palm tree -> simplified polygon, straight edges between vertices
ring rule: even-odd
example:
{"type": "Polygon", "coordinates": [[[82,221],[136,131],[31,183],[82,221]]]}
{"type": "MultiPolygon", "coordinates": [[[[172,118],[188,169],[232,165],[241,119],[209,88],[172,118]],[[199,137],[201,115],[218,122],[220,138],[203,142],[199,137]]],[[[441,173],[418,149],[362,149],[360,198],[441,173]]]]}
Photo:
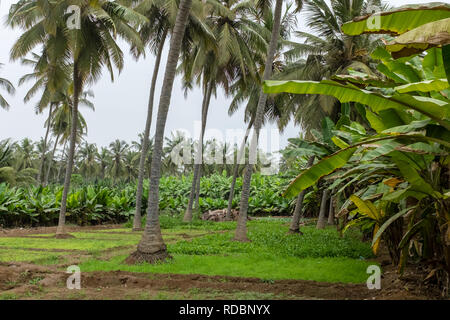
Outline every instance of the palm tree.
{"type": "MultiPolygon", "coordinates": [[[[13,94],[15,93],[15,89],[11,82],[9,80],[0,77],[0,87],[4,88],[9,94],[13,94]]],[[[10,106],[8,103],[0,93],[0,107],[7,110],[10,106]]],[[[0,63],[0,68],[4,65],[0,63]]]]}
{"type": "Polygon", "coordinates": [[[30,80],[34,80],[35,82],[24,97],[24,101],[26,104],[41,88],[43,91],[41,97],[36,106],[36,113],[42,113],[47,106],[49,106],[48,117],[43,127],[47,127],[43,142],[43,147],[41,155],[41,161],[38,176],[38,182],[45,185],[44,178],[44,166],[46,158],[45,153],[47,149],[47,142],[49,137],[51,117],[55,102],[58,98],[58,92],[64,87],[68,87],[69,69],[65,66],[54,65],[50,63],[48,55],[44,48],[41,56],[35,53],[31,53],[31,58],[22,59],[22,64],[33,67],[33,72],[22,76],[19,81],[19,86],[30,80]]]}
{"type": "MultiPolygon", "coordinates": [[[[246,167],[244,175],[241,198],[240,205],[239,216],[234,240],[243,242],[244,241],[248,241],[246,227],[247,221],[248,201],[250,193],[250,185],[253,168],[252,159],[252,155],[256,156],[259,134],[263,121],[264,112],[267,99],[267,95],[263,93],[261,89],[254,122],[254,131],[250,146],[250,160],[246,167]]],[[[280,33],[281,18],[282,4],[282,0],[276,0],[275,10],[273,23],[272,34],[267,55],[263,78],[263,80],[270,80],[272,73],[272,68],[275,54],[278,44],[278,40],[280,33]]]]}
{"type": "MultiPolygon", "coordinates": [[[[273,14],[272,10],[266,10],[269,3],[258,3],[263,8],[254,8],[249,12],[255,21],[260,23],[250,22],[250,26],[251,34],[260,34],[262,39],[253,40],[253,45],[254,59],[259,67],[255,78],[245,74],[239,74],[237,79],[233,84],[231,90],[233,98],[228,111],[230,115],[234,114],[242,103],[246,102],[245,111],[245,117],[244,122],[248,122],[247,129],[240,147],[237,153],[233,170],[233,174],[228,201],[226,219],[230,221],[235,186],[241,163],[245,158],[245,148],[250,131],[253,125],[260,95],[261,81],[263,77],[265,60],[269,43],[271,39],[272,33],[273,14]]],[[[288,114],[285,110],[289,109],[292,99],[287,95],[283,94],[266,98],[265,108],[263,121],[267,120],[271,122],[276,121],[280,132],[285,128],[290,120],[288,114]]],[[[295,14],[299,9],[299,4],[293,12],[289,3],[280,22],[280,40],[277,45],[278,51],[274,58],[272,65],[273,73],[277,74],[283,70],[284,64],[280,53],[286,40],[290,37],[291,33],[297,22],[295,14]]]]}
{"type": "Polygon", "coordinates": [[[143,235],[137,247],[137,250],[127,258],[127,263],[134,263],[144,261],[152,263],[159,261],[163,261],[169,258],[166,247],[162,238],[159,220],[158,208],[159,204],[159,184],[161,169],[161,162],[163,145],[164,131],[168,113],[176,70],[178,60],[183,38],[192,4],[192,0],[181,0],[179,6],[175,24],[173,29],[170,47],[166,66],[164,79],[159,103],[155,137],[154,149],[152,157],[151,172],[149,187],[149,196],[147,214],[147,220],[143,235]]]}
{"type": "Polygon", "coordinates": [[[103,179],[105,178],[106,170],[107,167],[110,166],[112,160],[110,151],[107,148],[103,147],[102,147],[100,151],[96,156],[97,161],[100,167],[100,178],[103,179]]]}
{"type": "Polygon", "coordinates": [[[25,138],[19,142],[16,146],[16,151],[18,155],[18,158],[15,166],[18,171],[28,168],[33,168],[36,154],[34,142],[30,139],[29,138],[25,138]]]}
{"type": "Polygon", "coordinates": [[[96,159],[98,151],[96,144],[90,144],[86,142],[80,147],[77,156],[79,159],[78,167],[81,174],[84,175],[85,179],[92,179],[97,171],[97,164],[96,159]]]}
{"type": "MultiPolygon", "coordinates": [[[[305,0],[304,8],[307,27],[311,29],[313,33],[303,32],[295,32],[297,38],[303,39],[302,43],[286,41],[286,45],[291,48],[284,53],[289,64],[276,78],[280,80],[297,79],[319,81],[323,79],[328,79],[337,74],[345,74],[350,69],[372,74],[370,52],[379,45],[379,36],[365,35],[352,37],[344,34],[341,29],[341,25],[359,16],[363,16],[369,13],[370,5],[376,6],[384,11],[387,7],[378,0],[363,0],[343,1],[331,0],[331,7],[326,0],[305,0]]],[[[323,117],[329,116],[336,123],[341,104],[334,98],[315,95],[304,96],[300,95],[293,95],[291,107],[292,113],[297,124],[300,123],[308,129],[320,129],[323,117]]],[[[307,131],[307,135],[309,138],[311,132],[307,131]]]]}
{"type": "Polygon", "coordinates": [[[223,86],[226,94],[230,94],[230,84],[238,72],[247,73],[254,77],[256,69],[252,56],[252,51],[245,36],[248,25],[246,16],[251,7],[251,2],[242,3],[235,1],[226,0],[219,2],[222,6],[214,7],[207,21],[213,33],[214,38],[206,34],[193,45],[183,51],[183,58],[182,69],[184,73],[184,85],[187,89],[191,88],[194,80],[203,87],[203,97],[201,120],[201,130],[198,145],[197,155],[195,161],[192,185],[188,205],[183,220],[191,222],[194,197],[195,197],[195,208],[199,209],[200,180],[203,160],[203,140],[211,96],[216,93],[218,86],[223,86]]]}
{"type": "Polygon", "coordinates": [[[138,152],[132,150],[128,150],[125,155],[123,161],[124,170],[126,174],[126,179],[128,183],[130,182],[137,177],[138,171],[138,166],[137,166],[140,155],[138,152]]]}
{"type": "MultiPolygon", "coordinates": [[[[11,51],[11,59],[17,59],[23,57],[38,44],[43,44],[47,51],[58,57],[58,63],[67,64],[70,60],[72,67],[73,94],[72,119],[77,119],[79,99],[84,85],[89,82],[95,82],[100,76],[102,66],[106,66],[113,81],[113,64],[120,71],[123,67],[123,53],[114,39],[116,35],[137,46],[141,51],[143,47],[139,35],[130,23],[143,23],[148,20],[131,9],[114,2],[103,0],[92,2],[87,0],[61,1],[54,3],[43,2],[36,0],[22,0],[10,9],[9,22],[12,26],[19,25],[26,30],[14,45],[11,51]],[[69,4],[80,7],[79,18],[79,25],[68,27],[63,15],[69,4]]],[[[75,153],[77,130],[77,121],[72,121],[70,143],[58,225],[56,237],[61,238],[67,237],[65,230],[65,223],[67,200],[75,153]]]]}
{"type": "Polygon", "coordinates": [[[111,175],[113,178],[113,182],[116,182],[117,178],[118,180],[124,172],[123,162],[125,155],[129,148],[129,146],[126,142],[122,140],[116,139],[114,142],[110,143],[109,147],[110,149],[110,153],[112,157],[111,175]]]}
{"type": "MultiPolygon", "coordinates": [[[[154,98],[157,80],[159,72],[163,49],[168,35],[170,25],[167,14],[162,5],[153,0],[144,0],[134,9],[147,17],[150,22],[142,25],[139,31],[139,33],[145,45],[150,47],[150,49],[156,56],[150,88],[149,97],[147,108],[147,115],[140,153],[137,189],[136,194],[136,206],[133,224],[133,231],[142,231],[141,215],[143,186],[143,182],[145,174],[145,165],[148,158],[149,138],[153,112],[154,98]]],[[[140,52],[135,52],[136,56],[139,56],[140,52]]]]}
{"type": "MultiPolygon", "coordinates": [[[[65,145],[68,140],[70,139],[72,127],[71,108],[73,97],[72,98],[73,92],[72,90],[73,86],[69,86],[62,91],[57,93],[56,98],[58,101],[52,103],[55,108],[47,121],[45,125],[51,128],[52,134],[55,138],[55,142],[49,163],[46,175],[45,175],[43,184],[44,186],[48,183],[54,157],[58,143],[65,145]]],[[[78,144],[81,140],[83,135],[87,134],[87,125],[85,120],[81,113],[78,111],[77,132],[76,143],[78,144]]],[[[94,96],[91,91],[88,90],[83,92],[80,96],[79,102],[80,106],[85,106],[92,110],[95,110],[93,103],[88,98],[94,96]]]]}

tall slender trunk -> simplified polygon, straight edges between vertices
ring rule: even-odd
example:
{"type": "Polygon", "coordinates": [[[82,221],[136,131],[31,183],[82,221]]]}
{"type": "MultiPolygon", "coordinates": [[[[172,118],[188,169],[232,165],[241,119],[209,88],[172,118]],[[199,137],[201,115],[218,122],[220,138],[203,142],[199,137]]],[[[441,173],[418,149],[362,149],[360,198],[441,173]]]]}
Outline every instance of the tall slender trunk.
{"type": "Polygon", "coordinates": [[[174,27],[168,56],[159,104],[156,126],[154,149],[152,156],[151,173],[149,188],[148,204],[146,225],[143,234],[136,251],[131,254],[126,260],[127,263],[133,264],[145,261],[146,262],[154,263],[158,261],[164,261],[170,257],[162,237],[159,221],[159,214],[158,210],[159,200],[159,187],[164,134],[168,111],[170,105],[171,97],[179,55],[192,2],[192,0],[181,0],[174,27]]]}
{"type": "Polygon", "coordinates": [[[74,86],[73,101],[71,121],[71,126],[70,143],[65,176],[63,192],[61,202],[61,207],[59,215],[58,225],[56,233],[56,238],[67,238],[68,236],[65,231],[65,223],[67,203],[67,198],[69,190],[72,171],[74,160],[74,156],[76,144],[77,129],[78,119],[78,109],[79,95],[81,91],[81,80],[79,76],[78,63],[79,62],[75,61],[73,67],[73,80],[74,86]]]}
{"type": "Polygon", "coordinates": [[[200,158],[200,162],[198,165],[199,167],[198,172],[195,192],[196,198],[194,207],[194,211],[199,211],[200,209],[199,201],[200,189],[200,183],[202,174],[202,170],[204,166],[203,159],[203,144],[206,125],[207,121],[207,117],[211,99],[213,87],[211,82],[208,87],[209,87],[207,94],[207,98],[205,108],[202,112],[202,128],[200,140],[201,140],[200,143],[202,147],[201,153],[199,154],[200,158]]]}
{"type": "MultiPolygon", "coordinates": [[[[296,206],[295,207],[293,216],[289,230],[289,233],[296,233],[303,234],[300,230],[300,221],[302,214],[302,206],[305,194],[306,194],[306,189],[302,191],[301,191],[297,198],[296,206]]],[[[308,159],[307,168],[311,167],[314,161],[315,157],[316,156],[312,156],[308,159]]]]}
{"type": "Polygon", "coordinates": [[[199,193],[199,189],[197,192],[197,187],[200,183],[201,169],[202,158],[203,152],[203,141],[204,133],[206,126],[206,122],[209,105],[212,93],[212,85],[208,84],[205,90],[204,97],[202,105],[202,125],[198,145],[198,149],[195,160],[194,167],[194,173],[188,205],[183,218],[183,221],[188,222],[192,221],[193,213],[192,215],[194,200],[195,198],[196,207],[198,210],[199,193]]]}
{"type": "Polygon", "coordinates": [[[48,166],[46,176],[45,174],[44,185],[45,187],[48,183],[51,170],[53,162],[54,156],[59,139],[60,135],[58,134],[56,137],[55,143],[52,151],[51,158],[50,158],[48,166]]]}
{"type": "Polygon", "coordinates": [[[200,211],[199,199],[200,197],[200,185],[202,173],[202,164],[199,164],[198,167],[199,167],[196,181],[195,192],[195,203],[193,209],[195,212],[200,211]]]}
{"type": "Polygon", "coordinates": [[[136,196],[136,207],[133,224],[133,231],[138,231],[142,230],[141,214],[142,200],[143,187],[143,183],[145,172],[145,164],[147,157],[149,142],[150,128],[151,126],[155,92],[156,84],[159,71],[162,54],[166,38],[167,38],[168,28],[166,28],[163,33],[161,41],[159,45],[153,72],[152,80],[151,84],[148,104],[147,117],[145,126],[144,135],[139,165],[139,169],[137,189],[136,196]]]}
{"type": "Polygon", "coordinates": [[[43,184],[43,180],[44,174],[43,176],[44,171],[45,155],[47,147],[48,138],[50,130],[50,124],[53,107],[53,103],[50,103],[49,109],[49,113],[47,119],[47,127],[45,136],[44,140],[44,144],[42,152],[40,166],[38,176],[38,180],[40,184],[43,184]]]}
{"type": "Polygon", "coordinates": [[[328,221],[328,225],[334,225],[334,218],[335,220],[334,213],[334,198],[333,193],[334,195],[334,189],[333,191],[332,189],[331,194],[329,201],[329,206],[328,221]]]}
{"type": "Polygon", "coordinates": [[[234,164],[233,169],[233,173],[232,182],[230,188],[230,192],[228,200],[227,212],[226,215],[225,220],[230,221],[233,219],[231,215],[232,205],[233,200],[235,193],[234,191],[237,178],[239,170],[239,166],[243,156],[245,153],[245,147],[251,128],[253,124],[253,118],[252,118],[249,123],[244,137],[240,147],[236,156],[236,161],[234,164]]]}
{"type": "Polygon", "coordinates": [[[320,209],[319,216],[316,227],[318,229],[322,229],[325,227],[326,221],[325,214],[326,212],[328,199],[329,191],[328,189],[325,189],[322,194],[321,204],[320,209]]]}
{"type": "Polygon", "coordinates": [[[66,151],[66,148],[67,140],[65,141],[64,142],[63,148],[60,161],[61,162],[58,168],[57,176],[57,180],[60,181],[62,166],[63,168],[63,163],[64,155],[66,151]]]}
{"type": "MultiPolygon", "coordinates": [[[[253,168],[252,153],[256,162],[257,158],[257,152],[259,133],[262,125],[267,97],[261,89],[255,117],[254,131],[250,147],[250,153],[249,162],[246,166],[246,169],[244,175],[240,206],[240,210],[234,240],[239,241],[250,241],[247,237],[247,223],[248,201],[250,193],[250,185],[253,168]]],[[[273,62],[277,46],[280,33],[280,28],[282,5],[283,0],[277,0],[275,8],[273,28],[264,71],[263,80],[269,80],[272,75],[273,62]]]]}

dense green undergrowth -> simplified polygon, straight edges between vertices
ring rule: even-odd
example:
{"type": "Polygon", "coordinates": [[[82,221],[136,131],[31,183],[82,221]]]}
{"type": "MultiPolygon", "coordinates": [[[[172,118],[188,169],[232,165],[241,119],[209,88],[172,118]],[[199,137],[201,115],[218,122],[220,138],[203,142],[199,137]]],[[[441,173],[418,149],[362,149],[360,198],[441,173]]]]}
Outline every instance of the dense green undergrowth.
{"type": "Polygon", "coordinates": [[[282,279],[300,279],[330,282],[363,283],[367,277],[366,270],[368,265],[373,264],[370,244],[360,241],[361,233],[351,230],[343,237],[332,227],[317,231],[311,224],[302,228],[303,236],[288,234],[288,219],[262,218],[248,222],[250,243],[243,243],[232,241],[236,222],[218,223],[196,219],[190,224],[182,222],[181,216],[161,215],[161,224],[163,236],[173,260],[163,264],[152,265],[148,264],[130,265],[124,264],[124,260],[136,247],[141,238],[142,232],[133,232],[125,224],[122,228],[99,230],[82,230],[71,233],[76,238],[66,239],[54,239],[52,234],[31,235],[20,237],[0,237],[0,261],[25,261],[41,265],[74,263],[79,265],[82,272],[119,270],[132,272],[159,273],[194,274],[246,277],[255,277],[267,281],[282,279]],[[46,251],[35,251],[40,248],[46,251]]]}
{"type": "MultiPolygon", "coordinates": [[[[121,223],[127,221],[134,213],[136,193],[136,184],[130,184],[113,187],[100,184],[76,186],[71,189],[67,202],[67,222],[82,225],[109,223],[121,223]]],[[[4,184],[0,184],[0,226],[7,227],[30,225],[53,225],[57,223],[62,193],[62,186],[12,188],[4,184]]],[[[292,199],[283,198],[280,194],[290,180],[277,176],[254,175],[252,179],[251,194],[249,201],[249,213],[255,215],[290,215],[294,204],[292,199]]],[[[161,212],[169,214],[180,214],[186,209],[190,190],[192,177],[177,177],[169,176],[161,178],[159,195],[160,199],[159,204],[161,212]]],[[[202,177],[201,182],[200,204],[201,212],[226,208],[231,182],[231,177],[216,174],[206,177],[202,177]]],[[[238,178],[236,185],[236,191],[232,206],[238,209],[240,193],[242,186],[242,179],[238,178]]],[[[142,210],[144,215],[147,206],[148,186],[148,181],[145,181],[142,203],[142,210]]]]}

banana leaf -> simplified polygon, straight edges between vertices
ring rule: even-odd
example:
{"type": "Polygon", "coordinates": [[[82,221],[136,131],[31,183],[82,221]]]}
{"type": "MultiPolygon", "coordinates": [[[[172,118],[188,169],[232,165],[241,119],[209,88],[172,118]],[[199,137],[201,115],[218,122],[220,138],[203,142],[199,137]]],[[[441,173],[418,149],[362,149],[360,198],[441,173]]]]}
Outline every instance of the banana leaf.
{"type": "Polygon", "coordinates": [[[386,49],[392,53],[393,58],[397,59],[402,57],[406,57],[420,53],[431,48],[450,44],[450,18],[434,21],[423,25],[405,33],[399,36],[394,40],[390,42],[386,45],[386,49]]]}
{"type": "Polygon", "coordinates": [[[356,18],[351,22],[346,23],[342,27],[343,32],[348,35],[355,36],[360,35],[365,33],[370,34],[384,34],[399,35],[414,29],[430,22],[437,21],[443,19],[450,18],[450,4],[444,3],[433,3],[429,4],[410,5],[398,8],[391,11],[377,13],[361,17],[356,18]]]}
{"type": "Polygon", "coordinates": [[[332,96],[338,99],[341,103],[352,102],[356,102],[370,106],[373,111],[377,112],[388,109],[393,109],[404,112],[411,108],[435,120],[445,127],[450,130],[450,124],[443,119],[450,118],[450,105],[444,101],[420,96],[413,96],[406,94],[400,94],[393,96],[387,96],[361,89],[352,85],[343,85],[334,81],[325,80],[320,82],[312,81],[265,81],[263,86],[264,92],[269,94],[282,93],[305,94],[318,94],[332,96]]]}

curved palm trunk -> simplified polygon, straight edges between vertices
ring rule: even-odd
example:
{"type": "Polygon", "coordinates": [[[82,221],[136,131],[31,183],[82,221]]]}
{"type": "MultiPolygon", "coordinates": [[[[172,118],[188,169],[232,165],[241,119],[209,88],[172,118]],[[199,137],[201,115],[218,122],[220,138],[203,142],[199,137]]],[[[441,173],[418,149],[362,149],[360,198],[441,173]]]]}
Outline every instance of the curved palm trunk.
{"type": "Polygon", "coordinates": [[[135,251],[125,261],[131,264],[142,262],[146,262],[153,263],[171,258],[164,243],[161,233],[158,208],[159,202],[159,187],[163,146],[164,132],[168,113],[179,54],[190,10],[192,4],[192,0],[181,0],[172,36],[165,73],[159,105],[156,126],[154,149],[152,156],[151,172],[148,201],[147,220],[143,235],[135,251]]]}
{"type": "Polygon", "coordinates": [[[45,176],[44,182],[44,186],[46,186],[48,183],[51,170],[53,162],[54,156],[59,139],[60,135],[58,134],[56,138],[54,146],[52,152],[48,167],[47,172],[45,176]]]}
{"type": "Polygon", "coordinates": [[[334,213],[334,198],[333,193],[334,195],[334,190],[332,190],[329,202],[329,206],[328,221],[328,225],[334,225],[334,218],[335,220],[334,213]]]}
{"type": "Polygon", "coordinates": [[[316,227],[316,229],[322,229],[325,227],[326,221],[325,215],[327,207],[328,198],[329,190],[327,189],[325,189],[322,194],[321,204],[320,209],[318,221],[316,227]]]}
{"type": "Polygon", "coordinates": [[[50,124],[51,116],[53,108],[53,103],[50,103],[49,112],[47,120],[47,127],[45,136],[44,141],[43,151],[42,152],[40,166],[38,176],[38,180],[40,184],[44,184],[45,186],[45,180],[43,180],[44,176],[43,174],[44,172],[45,154],[47,146],[48,138],[50,130],[50,124]]]}
{"type": "Polygon", "coordinates": [[[212,93],[212,85],[208,84],[205,92],[203,101],[202,106],[202,126],[199,139],[198,146],[198,150],[194,166],[194,173],[188,205],[184,216],[182,221],[188,222],[192,221],[193,213],[192,215],[193,210],[194,198],[196,204],[195,208],[198,209],[199,205],[199,192],[201,172],[201,167],[203,151],[203,139],[206,126],[207,115],[210,101],[212,93]]]}
{"type": "Polygon", "coordinates": [[[145,172],[145,161],[146,161],[149,143],[148,143],[152,118],[154,99],[156,84],[159,71],[162,53],[167,35],[169,29],[165,28],[158,50],[154,67],[149,97],[148,106],[147,116],[144,134],[144,138],[140,157],[137,189],[136,196],[136,207],[133,224],[133,231],[141,231],[142,229],[141,215],[142,199],[143,187],[143,183],[145,172]]]}
{"type": "Polygon", "coordinates": [[[56,238],[66,238],[70,236],[65,232],[65,224],[68,190],[69,192],[72,171],[74,160],[74,156],[76,144],[77,127],[79,94],[80,94],[81,90],[80,86],[81,82],[78,71],[78,62],[74,61],[73,72],[74,90],[72,111],[71,122],[72,128],[71,126],[70,143],[65,176],[63,192],[61,202],[61,209],[60,209],[58,225],[56,233],[56,238]]]}
{"type": "MultiPolygon", "coordinates": [[[[303,234],[300,230],[300,221],[302,214],[302,206],[305,194],[306,194],[306,189],[305,189],[298,195],[294,212],[293,216],[289,230],[289,233],[294,233],[303,234]]],[[[315,156],[311,156],[308,160],[307,166],[308,168],[312,166],[313,162],[314,162],[315,156]]]]}
{"type": "Polygon", "coordinates": [[[253,119],[251,119],[248,126],[243,140],[239,150],[238,151],[236,159],[236,162],[233,167],[233,174],[232,181],[230,189],[230,194],[229,194],[227,210],[225,220],[229,221],[233,220],[232,215],[231,217],[232,203],[234,196],[234,191],[237,178],[239,170],[239,166],[243,156],[245,153],[245,147],[251,128],[253,124],[253,119]]]}
{"type": "MultiPolygon", "coordinates": [[[[234,240],[239,241],[250,241],[247,237],[247,221],[248,201],[250,193],[250,185],[253,168],[252,160],[246,166],[246,169],[244,175],[239,214],[237,226],[234,240]]],[[[276,3],[274,17],[274,21],[272,33],[264,71],[263,80],[269,80],[272,75],[273,62],[280,32],[280,28],[282,5],[283,0],[277,0],[276,3]]],[[[252,159],[252,154],[253,152],[255,162],[257,158],[257,150],[259,134],[262,125],[267,97],[261,89],[260,95],[256,112],[253,137],[250,146],[250,159],[252,159]]]]}

